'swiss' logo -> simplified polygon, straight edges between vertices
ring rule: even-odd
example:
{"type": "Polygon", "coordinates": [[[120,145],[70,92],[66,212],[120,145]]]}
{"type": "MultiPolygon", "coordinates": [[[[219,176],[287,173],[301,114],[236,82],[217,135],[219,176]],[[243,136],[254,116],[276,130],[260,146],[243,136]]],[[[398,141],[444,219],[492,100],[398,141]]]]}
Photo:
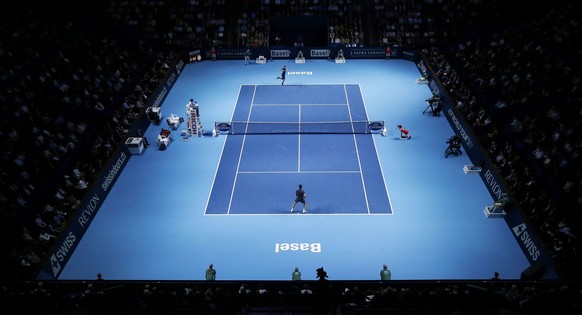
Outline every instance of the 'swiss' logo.
{"type": "Polygon", "coordinates": [[[523,223],[517,226],[513,227],[513,232],[514,230],[515,235],[519,237],[525,230],[526,229],[526,225],[523,223]]]}
{"type": "Polygon", "coordinates": [[[512,229],[517,238],[521,241],[522,245],[526,248],[528,253],[534,262],[540,257],[540,252],[537,247],[534,243],[532,238],[528,232],[525,223],[522,223],[512,228],[512,229]]]}
{"type": "Polygon", "coordinates": [[[55,278],[57,277],[61,269],[61,262],[65,262],[70,253],[71,254],[77,239],[76,235],[70,231],[59,247],[51,257],[50,260],[52,270],[55,278]]]}
{"type": "Polygon", "coordinates": [[[59,273],[61,269],[61,265],[60,263],[54,254],[52,255],[51,256],[50,261],[52,269],[53,275],[56,277],[59,273]]]}

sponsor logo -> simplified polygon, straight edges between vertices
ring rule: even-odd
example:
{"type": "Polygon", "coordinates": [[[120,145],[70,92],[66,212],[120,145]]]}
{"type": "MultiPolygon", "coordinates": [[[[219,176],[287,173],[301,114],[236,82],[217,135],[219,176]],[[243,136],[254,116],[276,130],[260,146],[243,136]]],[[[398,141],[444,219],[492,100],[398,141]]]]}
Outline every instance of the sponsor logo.
{"type": "Polygon", "coordinates": [[[176,65],[175,67],[178,74],[180,74],[182,69],[183,68],[185,64],[184,60],[180,60],[176,65]]]}
{"type": "Polygon", "coordinates": [[[276,57],[288,58],[290,55],[290,50],[271,50],[271,57],[278,58],[276,57]]]}
{"type": "Polygon", "coordinates": [[[241,50],[239,51],[218,51],[218,56],[223,57],[229,57],[240,56],[244,56],[245,51],[241,50]]]}
{"type": "Polygon", "coordinates": [[[526,224],[522,223],[512,228],[515,235],[525,248],[533,261],[537,261],[541,254],[537,247],[534,243],[532,238],[528,232],[526,224]]]}
{"type": "Polygon", "coordinates": [[[328,57],[330,54],[330,50],[326,49],[311,49],[310,52],[310,56],[313,57],[328,57]]]}
{"type": "Polygon", "coordinates": [[[455,115],[452,109],[450,107],[447,111],[447,112],[452,121],[454,126],[463,140],[464,140],[466,145],[469,149],[473,148],[474,145],[471,139],[461,124],[459,120],[455,115]]]}
{"type": "Polygon", "coordinates": [[[77,220],[77,221],[82,227],[86,227],[91,220],[93,214],[100,206],[100,202],[101,200],[97,194],[94,194],[88,201],[86,205],[83,209],[80,215],[77,220]]]}
{"type": "Polygon", "coordinates": [[[275,252],[278,253],[284,251],[310,251],[314,253],[320,253],[322,249],[321,244],[322,243],[275,243],[275,252]]]}
{"type": "Polygon", "coordinates": [[[431,91],[433,94],[436,93],[441,94],[437,84],[436,81],[435,81],[431,79],[429,82],[429,87],[431,91]]]}
{"type": "Polygon", "coordinates": [[[418,66],[418,67],[421,71],[422,75],[423,74],[427,73],[427,69],[426,66],[425,66],[423,61],[420,61],[417,66],[418,66]]]}
{"type": "Polygon", "coordinates": [[[382,49],[375,50],[367,49],[351,49],[350,52],[350,56],[380,56],[384,57],[386,52],[382,49]]]}
{"type": "Polygon", "coordinates": [[[53,275],[55,277],[57,277],[61,269],[61,262],[65,261],[65,259],[69,254],[74,247],[74,243],[78,240],[73,232],[69,232],[54,254],[50,258],[53,275]]]}
{"type": "Polygon", "coordinates": [[[168,93],[168,91],[167,87],[164,86],[161,91],[160,93],[156,98],[154,102],[153,102],[151,107],[159,107],[166,94],[168,93]]]}
{"type": "Polygon", "coordinates": [[[167,84],[168,86],[172,86],[177,78],[177,74],[176,73],[172,73],[168,78],[167,80],[167,84]]]}
{"type": "Polygon", "coordinates": [[[223,122],[221,123],[217,123],[216,126],[216,130],[220,132],[228,132],[230,131],[232,127],[229,123],[223,122]]]}
{"type": "Polygon", "coordinates": [[[495,178],[494,174],[490,171],[492,170],[487,170],[483,176],[491,191],[497,198],[495,199],[499,200],[506,197],[506,193],[502,191],[502,189],[500,185],[495,178]]]}
{"type": "Polygon", "coordinates": [[[121,169],[127,158],[126,154],[122,152],[119,158],[116,162],[112,167],[101,186],[104,191],[107,191],[112,181],[116,178],[119,171],[121,169]]]}
{"type": "Polygon", "coordinates": [[[60,263],[54,254],[52,255],[51,256],[50,261],[52,269],[53,275],[56,278],[58,275],[61,269],[61,265],[60,263]]]}
{"type": "Polygon", "coordinates": [[[374,131],[379,131],[383,129],[384,127],[384,123],[382,122],[370,122],[368,126],[369,130],[374,131]]]}

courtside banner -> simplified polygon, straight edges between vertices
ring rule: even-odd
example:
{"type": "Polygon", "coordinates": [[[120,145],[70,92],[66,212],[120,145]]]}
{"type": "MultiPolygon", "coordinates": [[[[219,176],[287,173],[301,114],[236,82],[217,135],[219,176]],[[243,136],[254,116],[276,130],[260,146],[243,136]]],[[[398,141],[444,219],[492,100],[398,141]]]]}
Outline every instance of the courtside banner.
{"type": "MultiPolygon", "coordinates": [[[[118,146],[115,152],[103,169],[99,178],[90,188],[84,198],[79,207],[68,221],[66,226],[56,240],[52,247],[47,253],[42,264],[37,272],[36,280],[57,280],[61,272],[73,253],[108,194],[124,168],[127,164],[131,155],[123,141],[118,146]]],[[[184,57],[180,57],[176,61],[173,67],[173,71],[169,72],[163,81],[150,98],[147,107],[154,107],[161,106],[171,88],[181,73],[185,65],[184,57]]],[[[142,128],[146,129],[149,125],[149,119],[145,119],[146,115],[144,110],[137,124],[132,127],[131,132],[134,135],[138,129],[142,128]]]]}
{"type": "Polygon", "coordinates": [[[400,58],[416,62],[419,59],[417,51],[413,50],[402,50],[400,55],[399,56],[400,58]]]}
{"type": "MultiPolygon", "coordinates": [[[[483,169],[479,174],[494,201],[496,202],[507,197],[510,201],[506,209],[505,221],[528,260],[531,264],[542,262],[546,268],[545,279],[557,279],[559,278],[555,270],[553,259],[548,254],[536,233],[531,227],[520,205],[515,199],[512,193],[506,184],[504,178],[500,176],[494,164],[480,143],[468,124],[455,107],[446,90],[434,74],[427,60],[417,63],[420,72],[425,72],[428,76],[428,86],[432,93],[438,93],[441,97],[442,110],[444,114],[456,135],[460,137],[464,149],[466,153],[470,158],[473,164],[478,165],[483,169]]],[[[484,208],[489,205],[483,205],[484,208]]]]}
{"type": "Polygon", "coordinates": [[[386,57],[386,49],[384,48],[346,48],[344,50],[350,58],[356,59],[358,58],[369,59],[376,58],[380,58],[385,59],[386,57]]]}
{"type": "Polygon", "coordinates": [[[246,49],[218,49],[217,52],[217,59],[225,60],[232,59],[238,59],[243,60],[246,49]]]}
{"type": "Polygon", "coordinates": [[[192,62],[201,61],[202,59],[202,50],[200,49],[195,49],[197,50],[192,50],[188,52],[188,62],[192,62]]]}
{"type": "MultiPolygon", "coordinates": [[[[309,57],[314,58],[329,58],[331,57],[331,53],[330,49],[326,48],[311,48],[313,49],[309,49],[309,57]]],[[[336,51],[334,55],[337,55],[337,51],[336,51]]]]}
{"type": "MultiPolygon", "coordinates": [[[[346,59],[386,59],[386,47],[346,47],[339,45],[331,45],[326,47],[285,47],[279,46],[270,48],[268,47],[262,47],[250,48],[252,55],[251,59],[262,56],[270,60],[279,59],[294,59],[298,54],[300,50],[306,59],[332,59],[336,57],[340,49],[342,50],[346,59]]],[[[245,48],[239,49],[216,49],[216,55],[217,60],[244,60],[245,48]]],[[[417,62],[420,60],[420,56],[415,50],[405,49],[398,47],[391,47],[391,58],[399,58],[411,60],[417,62]]],[[[210,51],[207,51],[207,59],[210,59],[210,51]]]]}
{"type": "Polygon", "coordinates": [[[102,173],[101,176],[97,182],[86,195],[83,201],[70,220],[64,230],[55,241],[49,255],[47,255],[40,271],[37,275],[37,280],[57,280],[61,272],[73,253],[98,211],[103,202],[128,161],[131,155],[125,146],[121,145],[102,173]]]}
{"type": "Polygon", "coordinates": [[[424,66],[424,61],[421,60],[421,61],[417,63],[417,67],[418,67],[420,71],[423,75],[427,73],[427,69],[425,65],[424,66]]]}

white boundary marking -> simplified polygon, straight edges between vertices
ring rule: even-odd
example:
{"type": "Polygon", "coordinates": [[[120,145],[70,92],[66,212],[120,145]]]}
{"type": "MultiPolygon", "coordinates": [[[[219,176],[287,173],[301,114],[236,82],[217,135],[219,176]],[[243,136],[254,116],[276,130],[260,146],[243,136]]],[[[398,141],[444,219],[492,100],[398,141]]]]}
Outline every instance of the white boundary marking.
{"type": "MultiPolygon", "coordinates": [[[[356,151],[357,161],[358,159],[358,164],[363,191],[366,204],[366,208],[369,214],[371,213],[368,199],[366,187],[363,174],[358,146],[356,136],[357,135],[353,134],[353,139],[356,151]]],[[[344,85],[344,91],[346,99],[349,117],[351,122],[352,121],[353,121],[348,97],[347,88],[345,84],[344,85]]],[[[352,131],[354,131],[354,128],[352,123],[352,131]]],[[[366,113],[366,118],[368,118],[367,115],[366,113]]],[[[359,90],[359,85],[358,88],[359,90]]]]}
{"type": "MultiPolygon", "coordinates": [[[[244,147],[246,140],[246,131],[248,130],[245,130],[245,134],[243,138],[239,155],[239,158],[237,164],[234,181],[232,185],[231,195],[229,201],[227,212],[227,215],[230,215],[230,212],[233,198],[236,187],[237,180],[239,172],[241,160],[242,160],[242,155],[244,151],[244,147]]],[[[247,117],[247,121],[249,121],[252,111],[254,98],[256,93],[256,86],[254,86],[253,91],[253,95],[252,97],[248,115],[247,117]]],[[[247,127],[248,129],[248,123],[247,125],[246,129],[247,127]]]]}

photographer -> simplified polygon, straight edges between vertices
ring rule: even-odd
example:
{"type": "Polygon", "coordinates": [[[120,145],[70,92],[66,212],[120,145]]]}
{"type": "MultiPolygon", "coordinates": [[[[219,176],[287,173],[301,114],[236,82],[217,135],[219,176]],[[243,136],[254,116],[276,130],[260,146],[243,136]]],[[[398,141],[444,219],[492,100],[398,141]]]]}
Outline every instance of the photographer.
{"type": "Polygon", "coordinates": [[[454,154],[455,156],[462,155],[461,147],[461,143],[460,139],[457,135],[453,135],[445,142],[449,145],[445,151],[445,158],[448,158],[449,155],[454,154]]]}
{"type": "Polygon", "coordinates": [[[323,267],[321,267],[316,269],[316,278],[320,281],[326,281],[328,278],[327,272],[325,271],[323,267]]]}
{"type": "Polygon", "coordinates": [[[439,116],[442,110],[442,106],[440,100],[440,96],[438,93],[434,93],[433,96],[425,100],[428,104],[427,108],[423,111],[423,114],[426,114],[428,112],[433,116],[439,116]]]}
{"type": "Polygon", "coordinates": [[[431,104],[431,112],[432,116],[440,116],[440,114],[442,110],[442,106],[439,100],[435,104],[431,104]]]}
{"type": "Polygon", "coordinates": [[[433,93],[433,95],[428,99],[425,100],[430,104],[434,104],[440,102],[440,95],[437,93],[433,93]]]}

